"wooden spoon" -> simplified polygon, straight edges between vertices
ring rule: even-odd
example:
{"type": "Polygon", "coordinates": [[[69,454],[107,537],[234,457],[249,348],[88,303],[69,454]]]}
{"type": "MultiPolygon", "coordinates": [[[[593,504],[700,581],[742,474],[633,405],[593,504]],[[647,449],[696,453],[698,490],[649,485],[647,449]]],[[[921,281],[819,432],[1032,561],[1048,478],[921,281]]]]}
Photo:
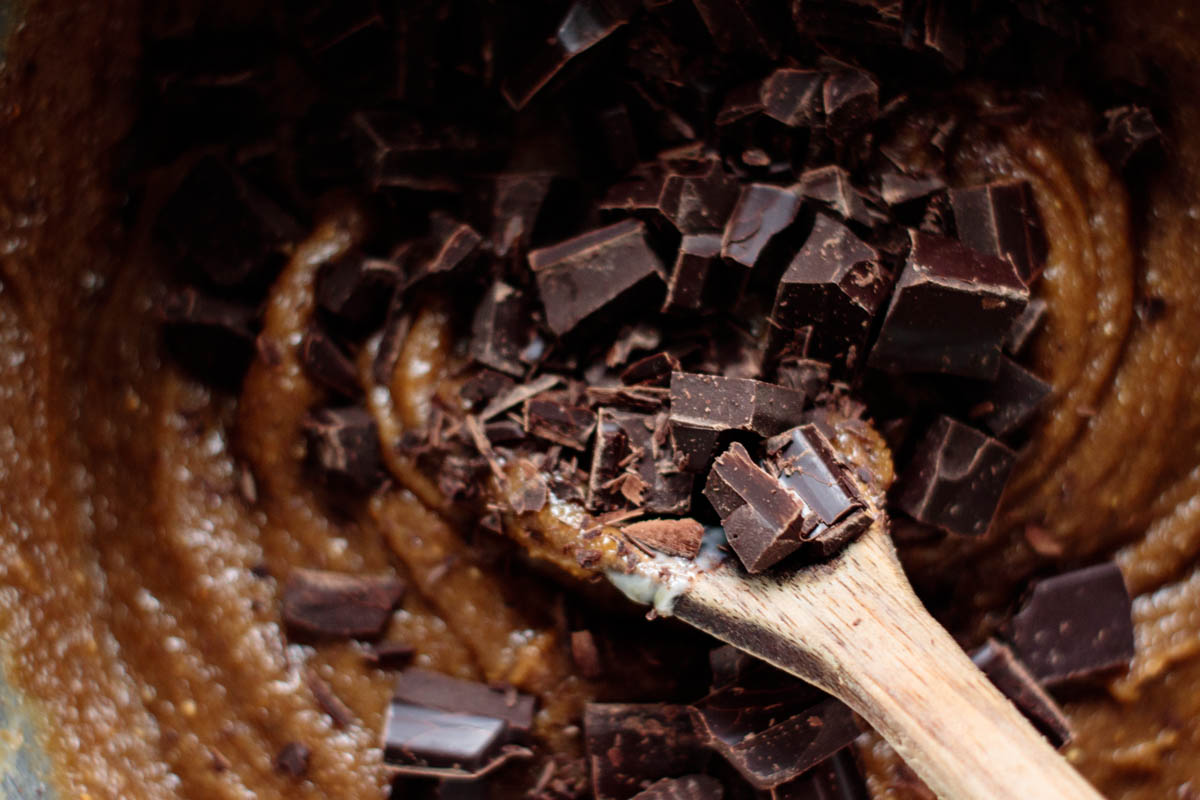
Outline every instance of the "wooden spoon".
{"type": "Polygon", "coordinates": [[[973,664],[956,642],[927,612],[905,577],[881,516],[866,533],[829,562],[750,576],[731,558],[708,570],[697,566],[682,574],[659,561],[642,562],[640,573],[662,583],[656,607],[738,648],[818,686],[846,703],[870,723],[939,797],[952,800],[1095,800],[1101,796],[1068,764],[973,664]]]}

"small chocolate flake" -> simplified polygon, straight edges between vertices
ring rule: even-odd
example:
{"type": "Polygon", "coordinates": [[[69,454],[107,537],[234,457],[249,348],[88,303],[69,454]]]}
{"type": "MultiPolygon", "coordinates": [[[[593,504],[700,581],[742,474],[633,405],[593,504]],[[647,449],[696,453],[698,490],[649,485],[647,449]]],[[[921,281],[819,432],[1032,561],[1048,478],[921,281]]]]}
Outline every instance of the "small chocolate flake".
{"type": "Polygon", "coordinates": [[[293,741],[287,743],[278,751],[273,762],[275,770],[290,777],[297,778],[304,776],[308,769],[311,752],[310,748],[302,742],[293,741]]]}
{"type": "Polygon", "coordinates": [[[699,553],[704,534],[704,526],[693,519],[651,519],[626,525],[621,531],[635,541],[667,554],[694,559],[699,553]]]}
{"type": "Polygon", "coordinates": [[[314,465],[330,483],[365,492],[378,485],[382,478],[382,463],[377,424],[366,409],[358,407],[320,409],[311,413],[304,422],[303,429],[308,441],[309,455],[314,465]]]}
{"type": "Polygon", "coordinates": [[[382,632],[404,591],[404,581],[390,575],[362,575],[297,568],[289,573],[284,589],[281,614],[290,631],[310,636],[349,638],[374,638],[382,632]]]}
{"type": "Polygon", "coordinates": [[[532,696],[493,688],[481,683],[465,680],[418,668],[409,668],[398,674],[394,689],[394,702],[409,703],[443,711],[495,718],[503,721],[517,734],[527,734],[532,727],[535,701],[532,696]]]}

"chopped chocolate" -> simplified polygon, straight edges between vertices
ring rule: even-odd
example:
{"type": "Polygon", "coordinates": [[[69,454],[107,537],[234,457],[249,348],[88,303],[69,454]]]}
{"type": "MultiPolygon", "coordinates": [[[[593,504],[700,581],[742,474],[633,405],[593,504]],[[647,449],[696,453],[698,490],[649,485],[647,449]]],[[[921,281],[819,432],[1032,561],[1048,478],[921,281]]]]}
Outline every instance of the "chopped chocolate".
{"type": "Polygon", "coordinates": [[[274,759],[273,763],[275,770],[282,774],[295,778],[303,777],[308,769],[311,752],[310,748],[302,742],[292,741],[287,743],[279,750],[274,759]]]}
{"type": "Polygon", "coordinates": [[[825,76],[818,71],[792,68],[780,68],[771,73],[762,83],[759,93],[761,107],[765,114],[790,127],[810,127],[820,122],[823,109],[822,96],[825,76]]]}
{"type": "Polygon", "coordinates": [[[956,420],[943,416],[937,419],[918,444],[908,467],[902,473],[895,487],[895,505],[918,521],[959,535],[980,535],[988,530],[1015,461],[1015,454],[1005,445],[956,420]]]}
{"type": "Polygon", "coordinates": [[[1046,301],[1042,298],[1032,298],[1026,307],[1012,324],[1005,338],[1004,349],[1009,353],[1015,356],[1020,355],[1026,348],[1045,320],[1048,309],[1046,301]]]}
{"type": "Polygon", "coordinates": [[[785,360],[776,367],[776,379],[780,385],[801,391],[809,398],[815,398],[828,387],[830,376],[830,365],[822,361],[804,358],[785,360]]]}
{"type": "Polygon", "coordinates": [[[922,175],[912,175],[892,170],[888,170],[881,175],[879,188],[881,197],[888,206],[900,205],[926,197],[945,188],[945,181],[937,175],[928,174],[922,175]]]}
{"type": "Polygon", "coordinates": [[[319,708],[329,717],[334,727],[340,729],[345,728],[355,722],[355,715],[336,694],[330,685],[316,673],[315,669],[305,669],[305,681],[313,695],[319,708]]]}
{"type": "Polygon", "coordinates": [[[409,668],[398,674],[394,689],[393,702],[414,704],[437,710],[494,718],[503,721],[515,734],[526,735],[532,727],[535,700],[532,696],[502,689],[495,689],[483,684],[417,668],[409,668]]]}
{"type": "Polygon", "coordinates": [[[585,448],[596,425],[596,414],[586,407],[571,406],[554,400],[535,398],[526,401],[524,407],[524,427],[529,434],[574,449],[581,450],[585,448]]]}
{"type": "Polygon", "coordinates": [[[1029,293],[1010,261],[973,250],[959,242],[918,231],[911,231],[912,249],[900,275],[877,340],[870,355],[870,365],[891,372],[936,372],[991,379],[997,374],[1000,346],[1013,322],[1027,304],[1029,293]]]}
{"type": "Polygon", "coordinates": [[[352,115],[349,125],[360,168],[370,187],[374,190],[390,186],[418,189],[458,190],[457,184],[439,175],[438,171],[450,169],[464,159],[476,160],[487,153],[494,152],[504,139],[498,136],[484,137],[476,132],[452,125],[432,125],[405,112],[385,111],[362,111],[352,115]]]}
{"type": "Polygon", "coordinates": [[[604,669],[596,639],[592,631],[580,630],[571,632],[570,637],[570,648],[573,663],[584,677],[590,679],[596,679],[604,675],[604,669]]]}
{"type": "Polygon", "coordinates": [[[505,98],[514,109],[521,109],[560,72],[569,61],[606,38],[628,21],[634,9],[634,4],[624,0],[573,0],[547,43],[522,67],[514,71],[503,84],[502,91],[505,98]]]}
{"type": "Polygon", "coordinates": [[[165,327],[164,338],[171,352],[184,367],[203,380],[236,389],[253,356],[257,323],[255,310],[251,307],[225,300],[190,287],[169,292],[163,299],[159,312],[165,327]]]}
{"type": "Polygon", "coordinates": [[[411,645],[403,642],[391,641],[374,643],[368,652],[365,658],[372,666],[386,670],[395,670],[407,667],[412,661],[416,654],[415,648],[411,645]]]}
{"type": "Polygon", "coordinates": [[[526,434],[524,425],[512,419],[502,419],[489,422],[484,425],[484,434],[493,445],[503,445],[525,440],[526,434]]]}
{"type": "Polygon", "coordinates": [[[310,459],[323,476],[334,485],[360,491],[369,490],[378,485],[382,477],[382,460],[376,422],[366,409],[358,407],[320,409],[310,413],[304,423],[310,459]]]}
{"type": "Polygon", "coordinates": [[[1097,145],[1107,160],[1118,169],[1123,169],[1132,157],[1149,144],[1161,139],[1161,132],[1150,111],[1143,107],[1133,105],[1114,108],[1104,112],[1105,129],[1097,138],[1097,145]]]}
{"type": "Polygon", "coordinates": [[[357,371],[354,364],[342,348],[319,328],[315,326],[308,329],[300,345],[300,359],[308,375],[315,381],[326,388],[345,397],[353,397],[360,394],[362,390],[357,371]]]}
{"type": "Polygon", "coordinates": [[[772,313],[773,322],[785,329],[794,331],[812,325],[812,336],[809,341],[809,354],[817,358],[853,365],[863,353],[875,315],[886,299],[889,283],[877,252],[859,239],[844,225],[824,215],[818,215],[811,234],[786,270],[779,284],[772,313]]]}
{"type": "Polygon", "coordinates": [[[686,171],[674,169],[667,174],[658,202],[659,211],[683,234],[695,234],[707,232],[718,232],[722,230],[738,198],[738,182],[724,172],[719,159],[714,158],[701,161],[686,171]]]}
{"type": "Polygon", "coordinates": [[[1134,635],[1131,615],[1132,604],[1119,567],[1111,561],[1040,580],[1012,620],[1012,640],[1014,648],[1037,679],[1045,685],[1054,686],[1128,666],[1134,655],[1134,635]]]}
{"type": "Polygon", "coordinates": [[[520,376],[526,372],[526,366],[520,358],[532,332],[527,305],[522,292],[501,281],[496,281],[489,289],[476,309],[472,325],[469,346],[470,355],[480,363],[511,375],[520,376]]]}
{"type": "Polygon", "coordinates": [[[873,77],[862,70],[847,69],[834,72],[826,77],[823,89],[823,104],[827,130],[830,136],[836,140],[845,139],[876,119],[879,112],[878,100],[879,86],[873,77]]]}
{"type": "Polygon", "coordinates": [[[1069,721],[1058,705],[1039,685],[1034,677],[1008,646],[994,639],[990,639],[972,654],[972,660],[996,686],[1049,741],[1056,748],[1060,748],[1073,737],[1069,721]]]}
{"type": "Polygon", "coordinates": [[[371,639],[382,633],[404,591],[404,581],[390,575],[360,575],[308,569],[294,569],[289,574],[284,589],[281,614],[289,630],[306,636],[371,639]]]}
{"type": "Polygon", "coordinates": [[[1052,390],[1051,386],[1009,358],[1001,356],[1000,367],[995,381],[988,385],[982,396],[983,411],[978,418],[995,436],[1006,436],[1021,429],[1032,419],[1052,390]]]}
{"type": "Polygon", "coordinates": [[[500,754],[507,732],[507,726],[503,719],[460,713],[454,713],[393,701],[388,706],[383,729],[384,760],[388,765],[402,767],[447,768],[469,771],[479,771],[500,754]]]}
{"type": "Polygon", "coordinates": [[[620,375],[621,383],[628,385],[642,385],[665,386],[669,385],[671,374],[679,369],[679,362],[671,353],[659,352],[645,357],[629,365],[620,375]]]}
{"type": "Polygon", "coordinates": [[[1040,274],[1045,264],[1047,245],[1030,185],[1024,180],[994,182],[983,185],[949,190],[948,196],[953,209],[955,228],[961,241],[968,246],[983,253],[1009,260],[1026,285],[1031,284],[1040,274]]]}
{"type": "Polygon", "coordinates": [[[523,253],[532,234],[536,220],[550,188],[552,176],[544,173],[503,173],[492,178],[489,194],[489,207],[484,216],[492,222],[485,241],[496,256],[505,257],[513,253],[523,253]]]}
{"type": "Polygon", "coordinates": [[[792,780],[853,741],[861,732],[852,712],[842,703],[797,679],[756,686],[754,682],[733,684],[716,690],[694,705],[691,711],[696,733],[704,744],[719,753],[756,789],[768,790],[792,780]]]}
{"type": "Polygon", "coordinates": [[[722,242],[722,256],[748,267],[753,267],[774,237],[795,222],[802,201],[797,193],[790,189],[764,184],[751,184],[744,187],[725,229],[722,242]]]}
{"type": "Polygon", "coordinates": [[[693,560],[699,553],[704,534],[704,526],[693,519],[651,519],[628,524],[622,528],[622,532],[637,542],[669,555],[680,556],[693,560]]]}
{"type": "MultiPolygon", "coordinates": [[[[717,113],[715,121],[718,126],[728,125],[765,110],[764,99],[767,83],[755,81],[736,87],[727,93],[722,106],[717,113]]],[[[789,79],[785,74],[783,81],[785,85],[780,88],[786,90],[789,79]]],[[[780,94],[780,98],[785,101],[789,96],[780,94]]],[[[782,114],[785,109],[781,104],[779,109],[782,114]]],[[[779,89],[772,89],[778,95],[779,89]]],[[[816,101],[819,110],[819,96],[816,101]]],[[[765,80],[770,81],[771,77],[765,80]]]]}
{"type": "Polygon", "coordinates": [[[409,286],[430,276],[449,273],[464,265],[482,242],[482,236],[469,225],[439,212],[434,212],[430,217],[430,230],[428,235],[409,251],[406,258],[411,266],[408,277],[409,286]]]}
{"type": "Polygon", "coordinates": [[[656,161],[637,166],[619,181],[609,188],[597,206],[598,210],[635,212],[658,211],[659,203],[667,177],[667,169],[663,163],[656,161]]]}
{"type": "Polygon", "coordinates": [[[751,433],[764,437],[774,435],[800,423],[806,400],[805,396],[797,390],[750,379],[676,372],[671,376],[671,404],[670,419],[672,436],[681,468],[693,472],[701,472],[706,468],[726,435],[735,432],[751,433]]]}
{"type": "Polygon", "coordinates": [[[818,520],[795,494],[781,485],[775,478],[753,462],[745,448],[736,442],[714,462],[703,492],[720,516],[730,545],[749,573],[761,572],[802,547],[804,536],[816,527],[818,520]]]}
{"type": "Polygon", "coordinates": [[[695,736],[687,707],[667,704],[610,704],[588,703],[584,711],[584,742],[592,779],[592,792],[596,800],[628,800],[658,779],[696,773],[703,770],[708,757],[695,736]]]}
{"type": "Polygon", "coordinates": [[[840,166],[832,165],[805,171],[801,176],[796,189],[802,197],[816,202],[846,221],[853,222],[865,227],[871,226],[874,221],[861,193],[851,184],[848,172],[840,166]]]}
{"type": "Polygon", "coordinates": [[[319,308],[354,332],[360,333],[378,327],[386,310],[393,291],[402,281],[400,266],[391,261],[366,257],[358,253],[353,253],[322,266],[317,275],[315,292],[317,304],[319,308]]]}
{"type": "Polygon", "coordinates": [[[693,475],[679,471],[674,462],[674,454],[668,437],[656,435],[664,423],[664,416],[600,408],[588,485],[587,507],[592,511],[616,509],[635,506],[652,513],[684,514],[689,510],[693,484],[693,475]]]}
{"type": "Polygon", "coordinates": [[[845,747],[793,780],[780,784],[770,790],[770,800],[871,800],[868,788],[853,754],[853,747],[845,747]]]}
{"type": "Polygon", "coordinates": [[[699,234],[683,236],[669,281],[663,312],[700,312],[726,307],[736,300],[741,291],[745,279],[744,270],[732,269],[721,260],[721,236],[716,234],[699,234]]]}
{"type": "Polygon", "coordinates": [[[698,774],[684,776],[677,778],[662,778],[634,796],[631,800],[723,800],[725,787],[715,778],[709,775],[698,774]]]}
{"type": "Polygon", "coordinates": [[[556,387],[563,380],[561,376],[550,374],[544,374],[524,384],[516,384],[492,396],[488,403],[478,416],[481,421],[486,421],[511,408],[522,403],[528,399],[556,387]]]}
{"type": "Polygon", "coordinates": [[[394,295],[385,317],[382,329],[379,334],[377,353],[371,368],[372,377],[377,384],[390,386],[395,368],[399,360],[402,349],[412,325],[412,315],[406,309],[399,295],[394,295]]]}
{"type": "Polygon", "coordinates": [[[529,262],[536,279],[550,329],[560,336],[567,333],[586,319],[645,281],[662,277],[662,267],[657,257],[646,242],[644,223],[634,220],[626,220],[529,253],[529,262]]]}

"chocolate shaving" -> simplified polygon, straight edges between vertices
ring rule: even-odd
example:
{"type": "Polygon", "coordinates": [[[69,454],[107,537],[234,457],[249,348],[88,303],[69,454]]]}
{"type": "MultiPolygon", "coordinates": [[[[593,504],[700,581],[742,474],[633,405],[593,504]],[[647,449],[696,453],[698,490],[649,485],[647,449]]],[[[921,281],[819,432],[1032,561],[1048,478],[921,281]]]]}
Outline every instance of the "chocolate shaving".
{"type": "Polygon", "coordinates": [[[309,569],[294,569],[289,574],[284,589],[281,613],[289,631],[308,636],[344,638],[374,638],[381,634],[404,591],[404,581],[389,575],[360,575],[309,569]]]}
{"type": "Polygon", "coordinates": [[[702,771],[708,759],[693,731],[688,709],[684,706],[661,704],[608,704],[588,703],[584,710],[584,743],[591,774],[593,796],[598,800],[627,800],[664,776],[679,776],[702,771]]]}
{"type": "Polygon", "coordinates": [[[273,761],[274,769],[282,774],[295,778],[303,777],[307,772],[311,755],[310,747],[301,742],[293,741],[285,744],[277,753],[273,761]]]}
{"type": "Polygon", "coordinates": [[[641,521],[627,525],[621,529],[623,533],[635,541],[667,554],[693,559],[698,555],[704,535],[704,527],[694,519],[654,519],[641,521]]]}

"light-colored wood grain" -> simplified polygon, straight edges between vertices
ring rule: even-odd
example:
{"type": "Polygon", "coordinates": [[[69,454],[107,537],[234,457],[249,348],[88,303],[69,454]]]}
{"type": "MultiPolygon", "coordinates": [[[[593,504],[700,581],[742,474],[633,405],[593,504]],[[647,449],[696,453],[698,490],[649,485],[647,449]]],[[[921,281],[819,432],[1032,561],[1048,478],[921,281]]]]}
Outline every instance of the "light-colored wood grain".
{"type": "Polygon", "coordinates": [[[1067,763],[972,663],[960,647],[929,614],[910,588],[882,520],[835,559],[790,573],[777,571],[750,577],[732,562],[696,577],[674,607],[675,616],[737,647],[817,685],[843,700],[874,727],[940,797],[952,800],[1093,800],[1101,796],[1067,763]]]}

